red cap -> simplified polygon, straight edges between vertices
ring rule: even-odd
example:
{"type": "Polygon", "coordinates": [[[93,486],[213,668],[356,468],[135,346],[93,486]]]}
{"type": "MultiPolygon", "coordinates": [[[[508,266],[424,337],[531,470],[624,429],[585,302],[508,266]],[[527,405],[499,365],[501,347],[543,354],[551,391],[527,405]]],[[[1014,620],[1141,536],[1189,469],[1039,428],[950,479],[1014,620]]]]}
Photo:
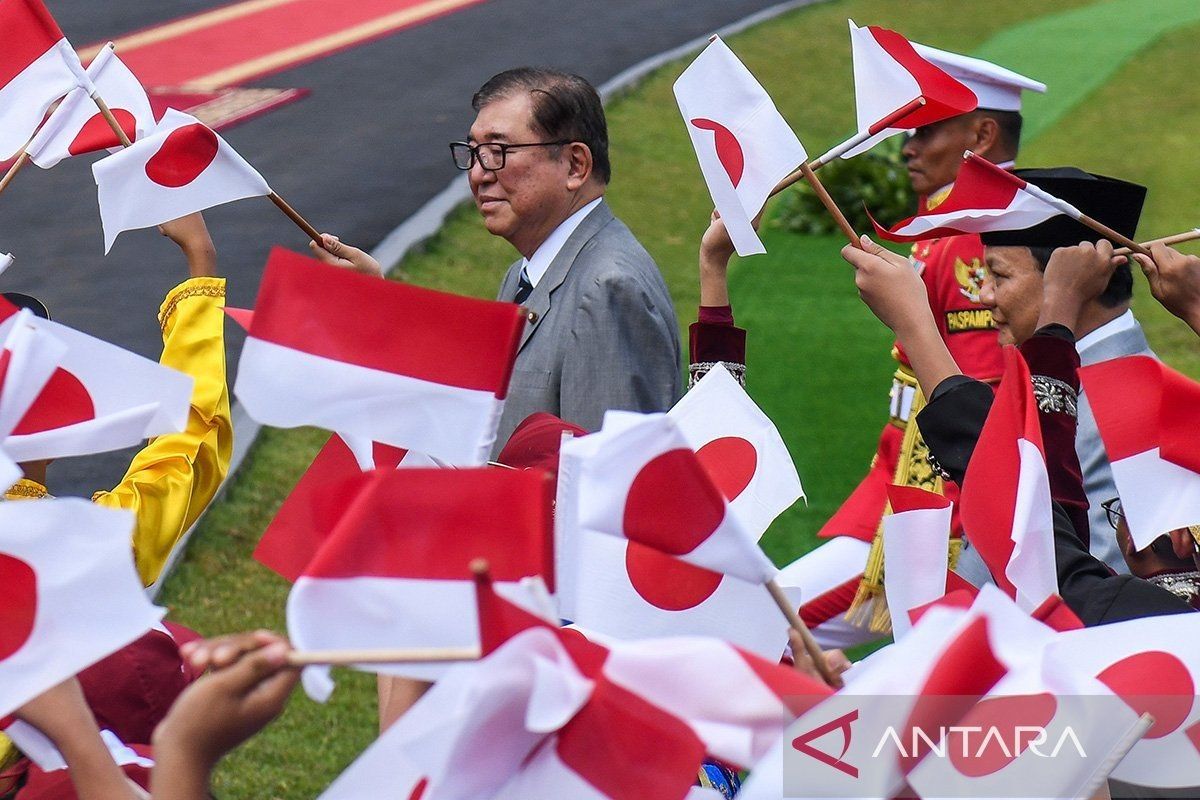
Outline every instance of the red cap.
{"type": "Polygon", "coordinates": [[[546,470],[553,476],[557,477],[562,434],[567,431],[578,437],[587,433],[584,429],[546,412],[535,412],[518,425],[496,459],[498,463],[518,469],[540,468],[546,470]]]}

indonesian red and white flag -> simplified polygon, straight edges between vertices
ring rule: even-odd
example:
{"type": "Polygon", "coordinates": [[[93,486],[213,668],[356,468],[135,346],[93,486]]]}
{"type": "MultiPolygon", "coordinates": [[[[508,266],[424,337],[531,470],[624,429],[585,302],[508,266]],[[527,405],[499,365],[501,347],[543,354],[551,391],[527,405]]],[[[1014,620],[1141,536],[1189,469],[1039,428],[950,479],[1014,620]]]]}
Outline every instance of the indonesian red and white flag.
{"type": "Polygon", "coordinates": [[[881,141],[899,133],[972,111],[978,106],[978,98],[970,88],[919,54],[905,37],[895,31],[875,26],[860,27],[848,19],[852,51],[857,121],[860,133],[870,133],[872,137],[841,155],[849,158],[867,151],[881,141]],[[881,129],[878,125],[898,110],[917,98],[924,98],[926,103],[881,129]]]}
{"type": "Polygon", "coordinates": [[[124,231],[155,226],[209,208],[249,197],[269,195],[272,190],[262,176],[227,143],[204,124],[180,112],[169,110],[157,128],[132,146],[96,162],[93,166],[105,239],[105,253],[109,251],[118,235],[124,231]]]}
{"type": "Polygon", "coordinates": [[[51,320],[21,315],[8,303],[0,305],[0,336],[7,336],[20,320],[66,345],[59,366],[29,408],[3,442],[3,449],[19,462],[92,454],[135,445],[150,437],[181,431],[186,426],[194,380],[189,376],[51,320]]]}
{"type": "MultiPolygon", "coordinates": [[[[26,148],[30,160],[42,169],[50,169],[66,158],[121,147],[121,143],[86,89],[78,88],[71,91],[46,121],[26,148]]],[[[130,141],[140,140],[157,126],[146,91],[130,70],[115,54],[113,43],[104,46],[86,70],[97,91],[130,141]]]]}
{"type": "Polygon", "coordinates": [[[1045,193],[1021,179],[972,154],[964,159],[950,193],[941,204],[885,228],[872,218],[872,223],[879,236],[894,242],[910,242],[963,234],[976,234],[991,231],[1026,229],[1065,212],[1045,199],[1045,193]]]}
{"type": "Polygon", "coordinates": [[[4,38],[4,46],[0,50],[0,159],[6,160],[19,152],[44,118],[51,105],[78,86],[90,92],[93,88],[78,56],[41,0],[0,0],[0,30],[4,38]]]}
{"type": "Polygon", "coordinates": [[[727,502],[730,511],[752,535],[761,538],[776,517],[805,495],[799,476],[785,444],[776,427],[725,368],[718,364],[709,371],[668,413],[727,502]]]}
{"type": "Polygon", "coordinates": [[[936,757],[926,757],[906,778],[920,797],[1009,797],[1017,785],[1027,797],[1092,797],[1105,782],[1114,762],[1123,757],[1145,731],[1145,724],[1106,687],[1069,661],[1052,660],[1031,663],[1008,673],[938,741],[934,733],[936,757]]]}
{"type": "Polygon", "coordinates": [[[146,633],[161,619],[165,611],[149,603],[135,569],[130,544],[134,516],[128,511],[103,508],[82,499],[70,498],[0,503],[0,597],[4,623],[0,627],[0,716],[4,715],[146,633]]]}
{"type": "Polygon", "coordinates": [[[1200,644],[1200,613],[1152,616],[1064,632],[1048,647],[1047,657],[1093,675],[1139,714],[1150,713],[1156,722],[1113,772],[1113,777],[1129,783],[1162,788],[1194,787],[1200,785],[1200,644]]]}
{"type": "Polygon", "coordinates": [[[997,584],[1028,613],[1058,591],[1050,489],[1036,401],[1027,364],[1017,348],[1005,348],[1006,367],[993,404],[968,465],[960,497],[961,523],[970,542],[976,548],[997,584]]]}
{"type": "Polygon", "coordinates": [[[418,453],[333,433],[281,506],[263,534],[254,552],[255,559],[291,582],[295,581],[333,529],[345,509],[343,495],[338,489],[339,485],[374,469],[393,469],[401,467],[434,467],[432,461],[418,453]]]}
{"type": "Polygon", "coordinates": [[[1084,394],[1091,409],[1107,453],[1131,538],[1138,549],[1145,548],[1161,535],[1175,529],[1200,524],[1200,449],[1197,445],[1197,432],[1200,428],[1200,385],[1148,356],[1130,356],[1083,367],[1078,371],[1084,394]]]}
{"type": "Polygon", "coordinates": [[[734,576],[750,582],[766,583],[778,573],[752,536],[730,511],[723,495],[701,463],[674,421],[665,414],[650,414],[633,421],[628,427],[601,441],[595,451],[581,460],[576,509],[580,528],[638,543],[696,566],[734,576]]]}
{"type": "MultiPolygon", "coordinates": [[[[777,659],[787,646],[787,627],[774,602],[761,585],[700,567],[641,544],[581,528],[578,517],[580,468],[583,461],[614,433],[615,420],[627,419],[635,423],[641,416],[608,413],[603,431],[565,441],[561,449],[555,519],[557,587],[560,616],[591,632],[622,639],[641,639],[682,635],[715,636],[770,659],[777,659]]],[[[799,592],[789,593],[799,606],[799,592]]]]}
{"type": "MultiPolygon", "coordinates": [[[[486,559],[501,593],[519,603],[529,594],[519,583],[522,578],[541,575],[553,587],[553,563],[548,479],[543,473],[482,468],[458,470],[429,469],[377,470],[341,485],[330,501],[343,506],[341,519],[293,586],[287,605],[288,631],[298,649],[467,648],[480,646],[476,600],[470,565],[475,559],[486,559]]],[[[445,671],[445,665],[371,666],[372,670],[431,680],[445,671]]]]}
{"type": "Polygon", "coordinates": [[[776,185],[807,159],[807,153],[764,89],[745,66],[720,38],[714,37],[708,46],[674,83],[674,92],[712,198],[739,255],[746,256],[766,252],[752,224],[776,185]]]}
{"type": "Polygon", "coordinates": [[[953,504],[943,496],[914,487],[890,485],[887,492],[893,514],[883,517],[883,541],[886,576],[885,585],[888,607],[891,612],[894,636],[899,639],[911,630],[909,611],[935,601],[946,593],[946,560],[948,552],[953,504]]]}
{"type": "Polygon", "coordinates": [[[349,272],[276,247],[268,261],[240,361],[234,392],[252,418],[279,427],[312,425],[420,452],[449,465],[466,466],[485,464],[494,441],[525,319],[517,305],[467,298],[349,272]]]}

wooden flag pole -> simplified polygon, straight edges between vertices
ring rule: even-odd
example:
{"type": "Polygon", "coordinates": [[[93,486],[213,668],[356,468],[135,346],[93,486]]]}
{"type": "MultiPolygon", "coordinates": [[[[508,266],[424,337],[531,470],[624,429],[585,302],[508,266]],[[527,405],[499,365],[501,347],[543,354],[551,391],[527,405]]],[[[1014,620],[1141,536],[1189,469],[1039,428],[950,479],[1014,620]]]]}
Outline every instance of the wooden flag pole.
{"type": "MultiPolygon", "coordinates": [[[[1141,246],[1148,249],[1152,246],[1160,244],[1169,246],[1176,244],[1200,239],[1200,227],[1195,229],[1177,234],[1148,241],[1141,243],[1141,246]]],[[[1114,256],[1125,255],[1130,255],[1132,251],[1129,247],[1124,247],[1114,250],[1114,256]]]]}
{"type": "Polygon", "coordinates": [[[22,149],[16,160],[0,180],[0,194],[4,191],[29,159],[27,151],[22,149]]]}
{"type": "MultiPolygon", "coordinates": [[[[881,131],[891,127],[895,122],[927,104],[925,96],[919,96],[861,132],[831,149],[815,160],[808,162],[807,166],[814,171],[831,162],[881,131]]],[[[802,168],[798,168],[776,185],[769,196],[773,197],[806,177],[802,168]]]]}
{"type": "Polygon", "coordinates": [[[91,96],[91,98],[110,127],[121,143],[123,147],[130,147],[132,142],[117,120],[108,106],[98,92],[94,92],[91,96]]]}
{"type": "Polygon", "coordinates": [[[288,654],[287,663],[291,666],[325,665],[344,666],[361,664],[445,663],[478,660],[481,654],[479,648],[407,648],[403,649],[306,651],[293,651],[288,654]]]}
{"type": "Polygon", "coordinates": [[[824,206],[834,219],[838,226],[849,241],[851,245],[859,249],[863,249],[860,238],[826,189],[809,166],[805,164],[800,167],[803,176],[808,182],[824,206]]]}
{"type": "Polygon", "coordinates": [[[268,197],[276,206],[319,246],[326,249],[322,238],[320,234],[312,225],[278,194],[272,191],[268,197]]]}
{"type": "Polygon", "coordinates": [[[828,665],[825,655],[802,620],[783,590],[775,579],[771,579],[765,585],[774,600],[788,621],[790,627],[798,633],[803,642],[806,651],[814,663],[815,667],[822,678],[831,687],[840,688],[842,684],[840,678],[833,674],[828,665]]]}

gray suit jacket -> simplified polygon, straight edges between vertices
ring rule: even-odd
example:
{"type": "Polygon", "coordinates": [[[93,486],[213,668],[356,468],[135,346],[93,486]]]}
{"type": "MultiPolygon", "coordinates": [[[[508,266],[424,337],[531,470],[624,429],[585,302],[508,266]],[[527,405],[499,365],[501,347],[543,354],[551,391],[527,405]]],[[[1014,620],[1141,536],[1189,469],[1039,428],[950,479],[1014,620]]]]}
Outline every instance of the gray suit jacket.
{"type": "MultiPolygon", "coordinates": [[[[1128,573],[1128,568],[1121,554],[1111,527],[1100,504],[1118,495],[1109,462],[1088,400],[1081,387],[1078,400],[1078,425],[1076,439],[1076,449],[1082,471],[1084,489],[1089,502],[1090,552],[1121,574],[1128,573]]],[[[1140,324],[1135,323],[1135,327],[1118,333],[1097,342],[1080,351],[1081,364],[1085,366],[1130,355],[1146,355],[1157,358],[1148,343],[1140,324]]]]}
{"type": "MultiPolygon", "coordinates": [[[[530,414],[544,410],[591,431],[598,429],[607,408],[646,412],[668,410],[681,393],[681,355],[677,319],[664,280],[652,258],[622,222],[614,217],[605,201],[600,203],[572,233],[524,305],[535,315],[523,334],[493,454],[498,453],[517,425],[530,414]]],[[[513,301],[518,287],[521,260],[509,267],[498,293],[498,300],[513,301]]]]}

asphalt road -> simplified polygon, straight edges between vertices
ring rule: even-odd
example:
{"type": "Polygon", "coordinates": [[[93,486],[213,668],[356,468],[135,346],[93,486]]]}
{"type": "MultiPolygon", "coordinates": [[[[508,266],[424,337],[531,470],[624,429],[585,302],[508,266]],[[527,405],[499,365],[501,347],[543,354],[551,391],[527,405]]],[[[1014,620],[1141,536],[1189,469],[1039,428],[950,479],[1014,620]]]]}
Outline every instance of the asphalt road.
{"type": "MultiPolygon", "coordinates": [[[[598,85],[640,61],[775,4],[778,0],[490,0],[422,25],[253,82],[249,86],[311,89],[308,98],[227,130],[223,135],[273,186],[319,228],[336,232],[348,241],[371,247],[454,178],[445,143],[463,136],[473,118],[469,96],[491,74],[521,64],[545,64],[580,73],[598,85]]],[[[29,166],[0,199],[0,251],[11,251],[19,261],[0,281],[0,290],[29,292],[45,299],[56,319],[154,359],[162,345],[155,316],[164,294],[187,274],[178,252],[154,231],[125,232],[105,258],[90,157],[70,159],[48,173],[29,166]]],[[[266,254],[274,243],[302,251],[307,240],[265,199],[252,199],[206,212],[229,284],[229,305],[251,307],[266,254]]],[[[81,46],[222,4],[200,0],[113,0],[47,0],[71,42],[81,46]]],[[[118,483],[134,450],[62,461],[50,467],[50,487],[57,495],[84,495],[118,483]]],[[[235,366],[239,342],[231,330],[230,367],[235,366]]]]}

